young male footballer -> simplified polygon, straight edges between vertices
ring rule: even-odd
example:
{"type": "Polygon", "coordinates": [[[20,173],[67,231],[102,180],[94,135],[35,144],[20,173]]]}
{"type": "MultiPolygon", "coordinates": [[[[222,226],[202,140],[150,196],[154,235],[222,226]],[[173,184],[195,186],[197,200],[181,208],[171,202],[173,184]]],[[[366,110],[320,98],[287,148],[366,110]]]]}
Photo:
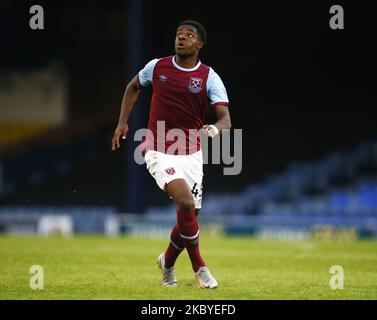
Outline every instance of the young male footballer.
{"type": "Polygon", "coordinates": [[[112,140],[112,151],[120,148],[120,138],[126,139],[128,131],[128,120],[130,112],[137,98],[141,88],[151,85],[153,89],[150,108],[149,129],[151,133],[142,143],[146,166],[160,188],[168,193],[170,197],[175,201],[177,213],[177,222],[171,232],[169,244],[165,252],[159,255],[157,262],[162,272],[162,286],[177,286],[174,265],[179,254],[185,249],[187,250],[197,282],[201,288],[215,288],[219,285],[210,272],[201,256],[199,246],[199,226],[197,218],[202,198],[203,158],[200,142],[199,130],[203,129],[211,138],[231,128],[231,120],[228,108],[228,96],[222,81],[217,73],[198,59],[199,53],[206,43],[207,35],[205,28],[198,22],[191,20],[187,20],[180,23],[177,28],[175,38],[175,55],[151,60],[145,66],[128,84],[123,97],[119,121],[112,140]],[[214,109],[217,119],[215,124],[203,124],[209,107],[214,109]]]}

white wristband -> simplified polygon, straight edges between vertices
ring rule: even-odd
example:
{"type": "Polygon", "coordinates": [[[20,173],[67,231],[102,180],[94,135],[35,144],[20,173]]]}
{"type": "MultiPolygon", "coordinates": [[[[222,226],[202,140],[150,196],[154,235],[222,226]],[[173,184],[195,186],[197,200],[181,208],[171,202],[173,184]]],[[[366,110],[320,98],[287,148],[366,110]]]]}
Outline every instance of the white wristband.
{"type": "Polygon", "coordinates": [[[209,127],[208,131],[208,135],[212,138],[218,134],[219,134],[219,132],[218,128],[214,125],[210,125],[207,127],[209,127]]]}

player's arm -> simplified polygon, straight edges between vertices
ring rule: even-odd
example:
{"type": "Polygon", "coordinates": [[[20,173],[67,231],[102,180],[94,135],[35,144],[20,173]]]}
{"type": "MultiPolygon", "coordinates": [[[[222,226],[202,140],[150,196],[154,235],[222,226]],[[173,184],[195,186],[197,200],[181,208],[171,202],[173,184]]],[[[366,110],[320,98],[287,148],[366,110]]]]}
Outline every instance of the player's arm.
{"type": "Polygon", "coordinates": [[[214,137],[215,135],[220,134],[227,130],[231,129],[231,119],[228,106],[219,104],[215,106],[215,113],[217,118],[217,122],[215,124],[211,125],[204,125],[203,128],[210,137],[214,137]]]}
{"type": "Polygon", "coordinates": [[[211,104],[215,109],[215,113],[218,121],[214,124],[209,125],[207,124],[203,126],[204,131],[212,138],[218,134],[220,134],[227,130],[231,129],[231,119],[228,106],[229,105],[229,101],[225,87],[221,79],[217,73],[211,68],[210,68],[207,81],[207,96],[211,104]]]}
{"type": "Polygon", "coordinates": [[[220,133],[222,133],[226,130],[230,130],[231,128],[231,119],[228,106],[222,105],[216,105],[215,108],[215,113],[218,121],[214,124],[216,126],[220,133]]]}
{"type": "Polygon", "coordinates": [[[123,97],[121,105],[121,110],[117,127],[115,130],[112,140],[112,149],[113,151],[120,147],[120,137],[122,136],[123,139],[126,139],[128,132],[128,124],[127,124],[129,116],[133,106],[136,101],[140,91],[141,87],[138,80],[137,74],[129,83],[126,88],[123,97]]]}

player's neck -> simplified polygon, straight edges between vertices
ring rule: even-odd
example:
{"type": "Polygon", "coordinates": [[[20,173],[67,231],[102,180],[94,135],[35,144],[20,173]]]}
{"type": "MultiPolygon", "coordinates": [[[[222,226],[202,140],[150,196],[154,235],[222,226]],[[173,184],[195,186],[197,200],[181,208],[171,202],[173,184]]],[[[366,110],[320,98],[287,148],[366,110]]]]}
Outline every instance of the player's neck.
{"type": "Polygon", "coordinates": [[[198,61],[198,56],[182,57],[181,57],[177,55],[175,57],[175,61],[180,67],[188,69],[194,68],[197,65],[198,61]]]}

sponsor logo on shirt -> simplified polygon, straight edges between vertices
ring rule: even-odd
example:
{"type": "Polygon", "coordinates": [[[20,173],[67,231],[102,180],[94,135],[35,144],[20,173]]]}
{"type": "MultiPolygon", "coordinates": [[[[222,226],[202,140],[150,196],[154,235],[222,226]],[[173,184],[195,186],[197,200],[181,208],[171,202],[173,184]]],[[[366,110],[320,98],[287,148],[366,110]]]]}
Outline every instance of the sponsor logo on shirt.
{"type": "Polygon", "coordinates": [[[190,81],[188,87],[191,93],[197,93],[201,92],[202,88],[202,84],[203,80],[200,78],[190,77],[190,81]]]}

